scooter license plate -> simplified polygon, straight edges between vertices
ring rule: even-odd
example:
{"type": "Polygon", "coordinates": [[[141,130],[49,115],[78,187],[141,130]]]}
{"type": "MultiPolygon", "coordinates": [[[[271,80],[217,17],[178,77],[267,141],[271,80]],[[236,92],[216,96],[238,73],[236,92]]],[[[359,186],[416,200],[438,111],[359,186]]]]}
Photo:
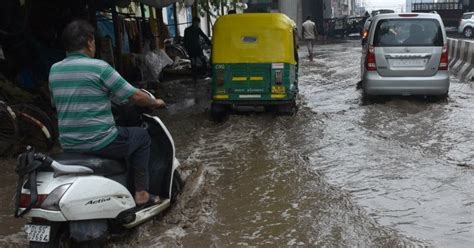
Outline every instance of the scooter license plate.
{"type": "Polygon", "coordinates": [[[51,226],[43,225],[25,225],[25,231],[27,235],[27,239],[30,241],[39,242],[49,242],[50,238],[51,226]]]}

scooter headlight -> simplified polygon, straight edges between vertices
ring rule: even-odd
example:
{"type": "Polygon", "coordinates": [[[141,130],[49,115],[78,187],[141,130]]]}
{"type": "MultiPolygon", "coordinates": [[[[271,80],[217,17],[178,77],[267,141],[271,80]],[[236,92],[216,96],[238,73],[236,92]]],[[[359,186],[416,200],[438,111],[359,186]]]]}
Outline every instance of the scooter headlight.
{"type": "Polygon", "coordinates": [[[47,210],[58,211],[60,210],[59,205],[59,203],[62,197],[72,184],[65,184],[58,187],[51,192],[43,202],[41,205],[41,208],[47,210]]]}

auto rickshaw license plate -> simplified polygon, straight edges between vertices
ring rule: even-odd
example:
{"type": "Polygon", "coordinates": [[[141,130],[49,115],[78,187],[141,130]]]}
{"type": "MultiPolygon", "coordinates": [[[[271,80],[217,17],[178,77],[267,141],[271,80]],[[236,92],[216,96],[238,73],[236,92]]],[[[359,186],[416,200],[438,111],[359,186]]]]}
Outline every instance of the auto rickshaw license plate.
{"type": "Polygon", "coordinates": [[[272,86],[272,93],[276,94],[280,94],[285,93],[285,87],[283,86],[272,86]]]}
{"type": "Polygon", "coordinates": [[[39,242],[49,242],[50,238],[51,226],[43,225],[25,225],[25,231],[27,235],[27,239],[30,241],[39,242]]]}

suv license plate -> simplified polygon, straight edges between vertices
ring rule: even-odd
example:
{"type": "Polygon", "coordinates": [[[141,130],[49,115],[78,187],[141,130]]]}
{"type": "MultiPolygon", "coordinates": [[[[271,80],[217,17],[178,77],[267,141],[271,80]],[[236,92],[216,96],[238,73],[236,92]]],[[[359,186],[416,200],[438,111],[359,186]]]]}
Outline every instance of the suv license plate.
{"type": "Polygon", "coordinates": [[[39,242],[49,242],[50,238],[51,226],[41,225],[25,225],[25,231],[27,235],[27,239],[30,241],[39,242]]]}
{"type": "Polygon", "coordinates": [[[397,67],[411,67],[424,66],[427,62],[427,60],[425,59],[395,59],[390,62],[392,62],[392,66],[397,67]]]}

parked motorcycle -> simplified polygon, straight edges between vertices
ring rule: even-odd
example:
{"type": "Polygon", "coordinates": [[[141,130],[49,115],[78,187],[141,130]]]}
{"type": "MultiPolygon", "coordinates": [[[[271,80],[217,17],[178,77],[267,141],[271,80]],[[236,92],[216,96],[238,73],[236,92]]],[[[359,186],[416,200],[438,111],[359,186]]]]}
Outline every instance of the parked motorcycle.
{"type": "Polygon", "coordinates": [[[176,36],[178,37],[167,39],[165,41],[165,50],[168,56],[174,61],[176,61],[177,56],[178,57],[182,59],[188,59],[188,55],[185,48],[184,49],[183,38],[180,36],[176,36]]]}
{"type": "Polygon", "coordinates": [[[132,195],[133,190],[133,178],[125,161],[112,160],[90,155],[74,153],[66,153],[50,156],[38,153],[31,149],[19,156],[16,171],[19,177],[16,195],[15,217],[29,216],[32,221],[24,227],[31,247],[56,247],[74,243],[103,241],[112,235],[120,235],[127,234],[129,230],[151,219],[170,207],[175,200],[183,185],[182,180],[177,170],[180,164],[175,155],[174,141],[167,128],[158,117],[145,114],[141,114],[141,127],[147,130],[152,140],[151,146],[149,170],[150,178],[150,193],[159,196],[162,201],[156,204],[137,206],[132,195]]]}

